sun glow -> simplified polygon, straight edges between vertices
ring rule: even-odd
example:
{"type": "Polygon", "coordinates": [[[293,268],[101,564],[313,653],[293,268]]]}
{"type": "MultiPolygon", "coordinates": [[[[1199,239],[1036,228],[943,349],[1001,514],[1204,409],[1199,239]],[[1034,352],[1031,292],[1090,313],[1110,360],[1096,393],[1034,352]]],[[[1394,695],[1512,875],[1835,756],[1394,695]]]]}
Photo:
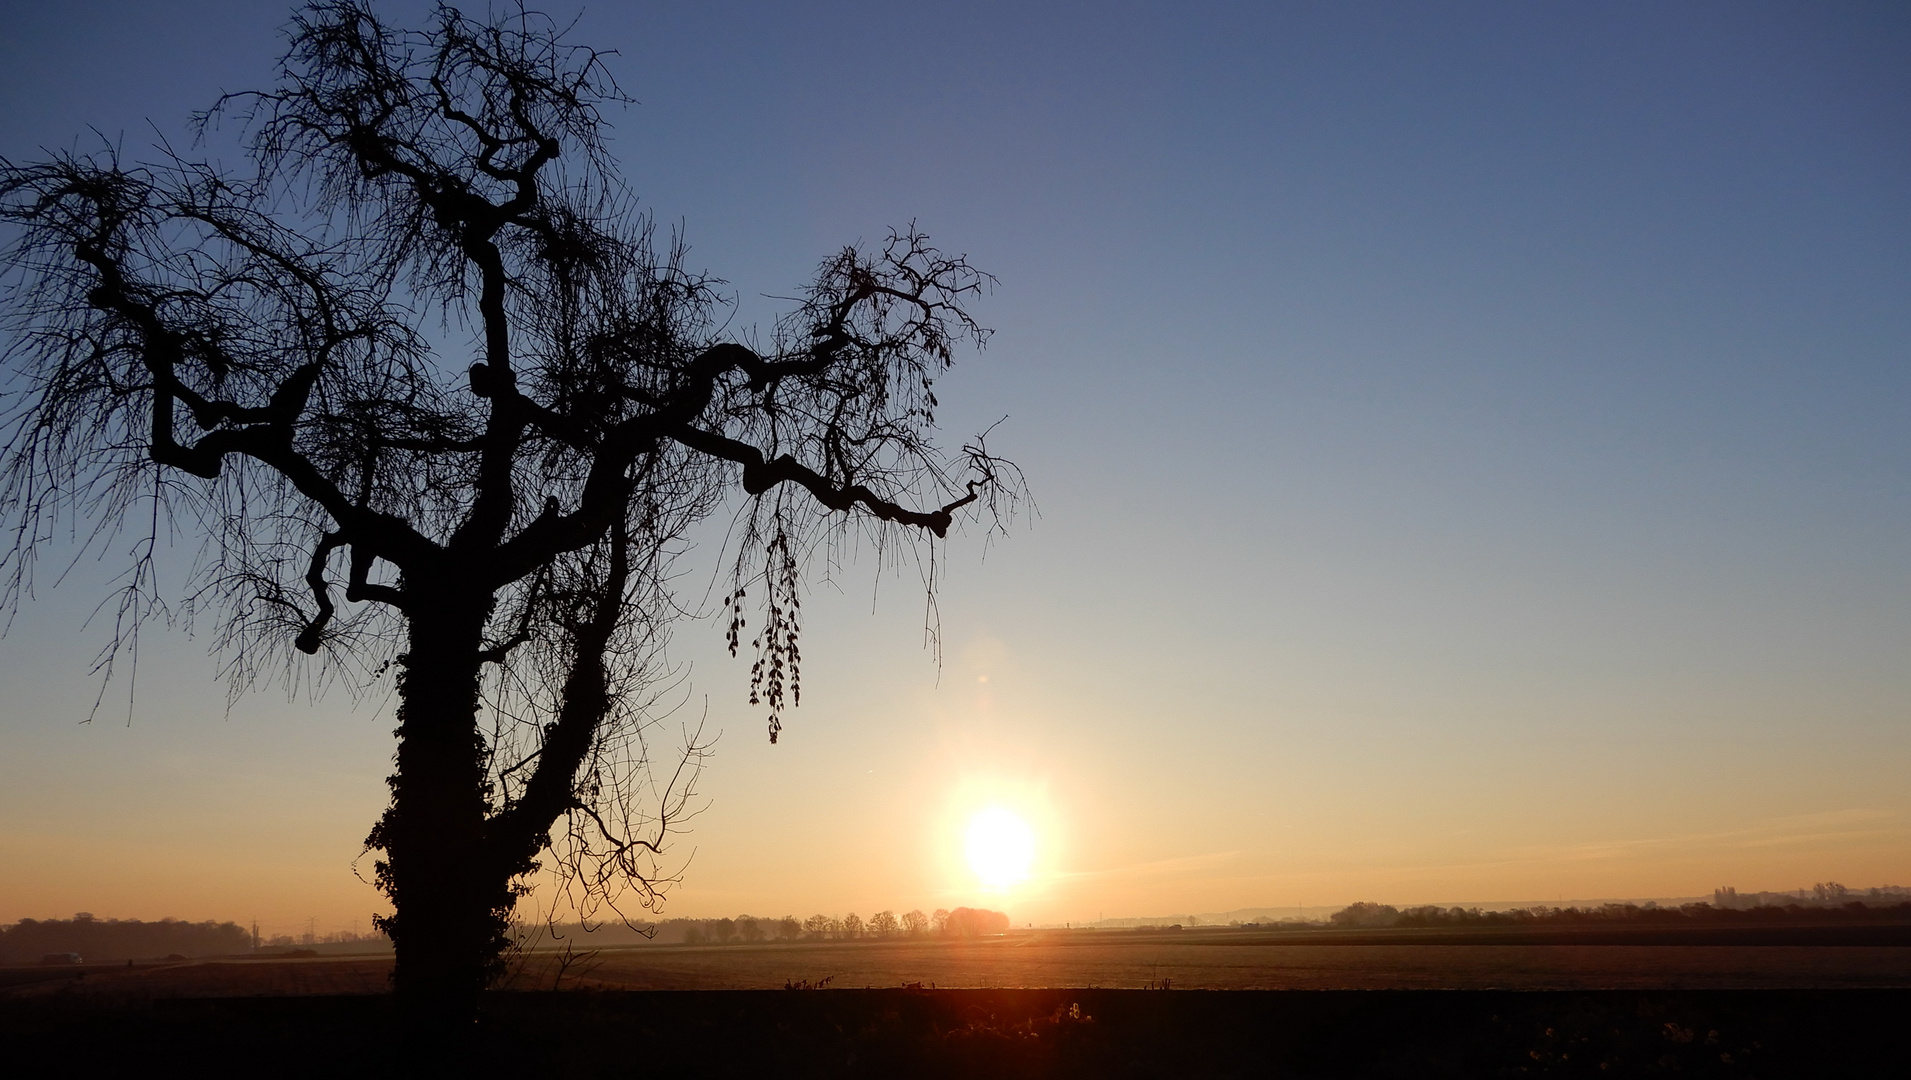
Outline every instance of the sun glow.
{"type": "Polygon", "coordinates": [[[996,806],[980,810],[971,820],[966,831],[966,852],[970,867],[985,886],[995,889],[1005,889],[1028,879],[1035,852],[1035,836],[1028,823],[1011,811],[996,806]]]}

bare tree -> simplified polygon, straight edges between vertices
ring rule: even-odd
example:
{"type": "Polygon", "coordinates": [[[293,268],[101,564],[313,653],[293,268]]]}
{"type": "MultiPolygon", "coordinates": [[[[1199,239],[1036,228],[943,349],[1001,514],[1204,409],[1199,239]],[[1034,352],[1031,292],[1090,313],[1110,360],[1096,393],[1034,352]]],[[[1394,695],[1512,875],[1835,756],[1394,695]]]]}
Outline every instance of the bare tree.
{"type": "Polygon", "coordinates": [[[686,606],[673,595],[671,570],[693,525],[725,507],[738,514],[724,600],[730,650],[754,649],[750,701],[765,711],[772,740],[799,697],[799,597],[805,566],[854,536],[927,559],[962,514],[998,521],[1020,491],[1018,475],[976,439],[951,460],[933,442],[935,386],[960,343],[985,337],[964,307],[990,280],[912,230],[832,255],[766,338],[726,336],[720,282],[690,271],[629,201],[602,144],[604,103],[624,100],[597,52],[567,44],[549,21],[521,9],[486,23],[441,6],[423,31],[385,26],[367,0],[328,0],[297,14],[275,89],[225,97],[204,119],[242,123],[256,170],[240,176],[170,152],[133,164],[110,151],[0,167],[0,216],[10,225],[7,380],[12,395],[4,451],[5,603],[16,607],[32,588],[36,555],[75,520],[94,551],[128,527],[140,535],[106,665],[155,617],[215,615],[234,692],[279,674],[358,686],[388,667],[397,669],[398,727],[391,804],[366,841],[395,914],[378,922],[395,942],[400,998],[442,1020],[470,1017],[478,990],[499,971],[511,913],[540,864],[557,872],[580,905],[652,907],[672,876],[658,859],[689,798],[704,744],[692,733],[677,763],[652,761],[646,740],[671,681],[661,648],[686,606]],[[205,541],[184,595],[162,593],[154,570],[162,539],[181,531],[205,541]],[[764,614],[746,630],[746,594],[764,614]]]}
{"type": "Polygon", "coordinates": [[[877,913],[870,918],[868,925],[868,929],[871,934],[882,937],[887,937],[896,933],[899,928],[899,923],[893,911],[885,910],[877,913]]]}
{"type": "Polygon", "coordinates": [[[903,932],[913,937],[920,937],[929,931],[929,918],[918,909],[909,912],[902,916],[900,925],[903,932]]]}

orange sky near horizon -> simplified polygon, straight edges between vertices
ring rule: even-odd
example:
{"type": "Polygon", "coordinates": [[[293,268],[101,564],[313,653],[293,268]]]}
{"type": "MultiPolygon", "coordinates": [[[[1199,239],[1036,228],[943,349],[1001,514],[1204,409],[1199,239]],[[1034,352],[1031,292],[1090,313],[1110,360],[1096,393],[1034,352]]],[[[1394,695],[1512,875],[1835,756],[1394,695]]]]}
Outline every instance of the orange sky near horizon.
{"type": "MultiPolygon", "coordinates": [[[[1854,887],[1911,882],[1904,816],[1874,806],[1893,795],[1889,763],[1874,765],[1870,788],[1846,792],[1847,808],[1799,812],[1800,797],[1776,795],[1765,812],[1739,813],[1715,778],[1685,774],[1705,746],[1662,742],[1604,751],[1629,790],[1607,791],[1576,778],[1534,776],[1530,756],[1509,754],[1502,769],[1474,766],[1468,793],[1431,809],[1441,762],[1413,759],[1429,747],[1340,758],[1290,735],[1285,761],[1258,763],[1165,740],[1146,755],[1072,739],[1031,737],[1056,702],[1006,639],[986,635],[954,647],[940,678],[906,634],[906,615],[833,619],[851,641],[814,652],[804,708],[775,748],[744,722],[727,730],[702,786],[709,803],[673,850],[688,865],[662,916],[805,915],[979,906],[1009,911],[1019,925],[1270,908],[1332,909],[1363,898],[1394,905],[1703,896],[1719,885],[1778,892],[1833,879],[1854,887]],[[1035,843],[1027,880],[1000,888],[979,880],[966,855],[966,830],[978,811],[1000,806],[1029,822],[1035,843]],[[1362,771],[1374,774],[1357,808],[1335,796],[1362,771]],[[873,655],[893,676],[855,685],[873,655]],[[1189,769],[1202,783],[1167,790],[1189,769]]],[[[359,840],[382,806],[389,711],[328,700],[315,707],[253,694],[227,718],[202,707],[211,674],[191,643],[176,637],[147,645],[165,666],[199,674],[175,703],[144,698],[131,725],[112,716],[40,730],[5,766],[0,858],[29,870],[0,886],[0,923],[91,911],[102,917],[258,920],[268,933],[365,929],[381,899],[353,873],[359,840]]],[[[1743,793],[1783,792],[1777,772],[1743,793]]],[[[1863,775],[1859,762],[1843,762],[1845,779],[1863,775]]],[[[51,649],[36,667],[61,666],[51,649]]]]}

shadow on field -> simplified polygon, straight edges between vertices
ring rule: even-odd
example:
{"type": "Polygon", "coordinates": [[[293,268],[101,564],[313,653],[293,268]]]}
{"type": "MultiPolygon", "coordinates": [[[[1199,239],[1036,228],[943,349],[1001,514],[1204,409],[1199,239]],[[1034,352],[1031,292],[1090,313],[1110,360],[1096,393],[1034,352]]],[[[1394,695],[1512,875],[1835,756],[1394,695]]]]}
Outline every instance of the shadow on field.
{"type": "MultiPolygon", "coordinates": [[[[1911,991],[1357,991],[895,990],[507,993],[488,999],[476,1075],[879,1077],[1342,1077],[1687,1075],[1692,1076],[1869,1076],[1911,1051],[1903,1020],[1911,991]]],[[[162,999],[134,1007],[66,997],[0,1003],[0,1031],[14,1066],[27,1054],[40,1075],[400,1076],[389,997],[162,999]]]]}

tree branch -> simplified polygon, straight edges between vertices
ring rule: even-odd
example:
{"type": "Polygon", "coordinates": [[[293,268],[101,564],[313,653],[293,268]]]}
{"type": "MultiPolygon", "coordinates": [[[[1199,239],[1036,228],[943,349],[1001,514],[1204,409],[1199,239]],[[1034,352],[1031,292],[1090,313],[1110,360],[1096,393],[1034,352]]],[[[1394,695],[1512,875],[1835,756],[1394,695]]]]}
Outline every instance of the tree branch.
{"type": "Polygon", "coordinates": [[[595,732],[611,710],[609,675],[605,662],[606,650],[622,618],[630,571],[629,536],[621,521],[611,529],[608,568],[592,590],[595,600],[590,619],[572,632],[570,668],[556,719],[545,727],[541,753],[533,773],[517,799],[487,822],[487,843],[492,859],[518,874],[543,845],[550,826],[562,814],[581,805],[575,793],[577,770],[593,747],[595,732]]]}
{"type": "Polygon", "coordinates": [[[943,538],[953,521],[953,512],[978,500],[977,482],[971,482],[965,495],[933,511],[913,510],[883,498],[861,484],[838,485],[787,454],[766,461],[758,448],[722,435],[687,426],[670,431],[670,437],[688,447],[743,466],[743,487],[748,494],[759,495],[780,483],[793,482],[807,489],[824,507],[843,512],[860,505],[878,519],[926,529],[943,538]]]}

